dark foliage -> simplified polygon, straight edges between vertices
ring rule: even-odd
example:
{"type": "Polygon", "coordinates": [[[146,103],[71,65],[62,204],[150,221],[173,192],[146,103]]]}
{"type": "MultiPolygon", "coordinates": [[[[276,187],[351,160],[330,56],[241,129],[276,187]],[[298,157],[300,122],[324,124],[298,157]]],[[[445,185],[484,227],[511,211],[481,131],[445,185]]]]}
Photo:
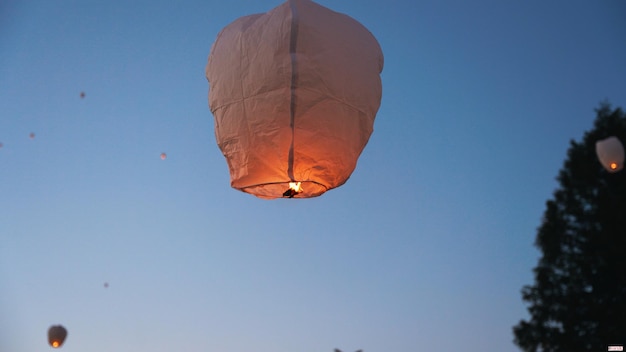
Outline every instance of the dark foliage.
{"type": "Polygon", "coordinates": [[[543,254],[534,270],[535,283],[522,289],[523,300],[528,304],[529,320],[523,320],[513,327],[514,341],[524,352],[565,351],[606,351],[608,344],[620,343],[626,345],[626,169],[616,173],[609,173],[600,165],[595,152],[595,142],[614,135],[624,143],[626,139],[626,114],[619,109],[613,109],[607,104],[602,104],[598,110],[593,130],[587,132],[581,142],[572,141],[565,163],[558,176],[559,188],[554,192],[553,199],[547,201],[545,213],[538,231],[535,244],[543,254]]]}

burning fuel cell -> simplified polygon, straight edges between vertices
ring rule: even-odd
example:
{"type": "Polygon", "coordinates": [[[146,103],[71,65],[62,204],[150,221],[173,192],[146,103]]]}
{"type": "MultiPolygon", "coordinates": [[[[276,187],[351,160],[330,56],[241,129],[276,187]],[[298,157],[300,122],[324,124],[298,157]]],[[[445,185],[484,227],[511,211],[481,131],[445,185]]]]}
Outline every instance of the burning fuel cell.
{"type": "Polygon", "coordinates": [[[301,186],[301,182],[289,182],[289,188],[283,193],[283,197],[293,198],[296,195],[302,192],[303,190],[301,186]]]}

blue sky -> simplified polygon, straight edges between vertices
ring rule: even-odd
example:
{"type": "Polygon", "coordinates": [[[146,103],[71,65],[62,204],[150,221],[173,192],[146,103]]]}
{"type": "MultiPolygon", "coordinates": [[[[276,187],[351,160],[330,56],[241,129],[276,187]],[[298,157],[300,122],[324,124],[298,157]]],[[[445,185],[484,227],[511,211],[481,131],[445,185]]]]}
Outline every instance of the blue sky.
{"type": "Polygon", "coordinates": [[[216,144],[207,99],[208,85],[203,73],[210,48],[219,31],[237,17],[270,10],[281,2],[262,0],[202,1],[7,1],[0,5],[0,216],[0,351],[30,352],[47,350],[46,331],[51,324],[63,324],[70,332],[63,351],[259,351],[390,351],[435,351],[444,347],[466,351],[515,351],[511,327],[527,315],[519,292],[523,285],[532,283],[532,270],[539,254],[532,244],[547,200],[551,196],[571,138],[579,140],[595,119],[594,109],[604,100],[626,108],[626,4],[622,1],[344,1],[319,0],[320,4],[356,18],[376,36],[384,52],[383,97],[374,132],[349,182],[315,199],[267,201],[230,189],[227,165],[216,144]]]}

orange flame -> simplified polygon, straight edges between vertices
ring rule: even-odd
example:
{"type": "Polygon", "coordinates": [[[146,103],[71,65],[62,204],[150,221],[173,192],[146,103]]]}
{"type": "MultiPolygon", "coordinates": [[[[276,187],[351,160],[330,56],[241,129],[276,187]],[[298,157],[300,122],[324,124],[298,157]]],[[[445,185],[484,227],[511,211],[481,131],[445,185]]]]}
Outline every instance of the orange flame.
{"type": "Polygon", "coordinates": [[[301,186],[301,182],[289,182],[289,189],[293,190],[294,194],[301,193],[303,190],[301,186]]]}

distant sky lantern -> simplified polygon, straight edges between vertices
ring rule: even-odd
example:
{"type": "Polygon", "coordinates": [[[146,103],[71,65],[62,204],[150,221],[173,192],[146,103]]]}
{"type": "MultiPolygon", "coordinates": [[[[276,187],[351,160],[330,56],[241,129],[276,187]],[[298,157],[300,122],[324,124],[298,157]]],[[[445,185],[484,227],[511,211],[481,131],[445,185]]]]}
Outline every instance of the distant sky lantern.
{"type": "Polygon", "coordinates": [[[610,172],[615,172],[619,171],[623,168],[624,160],[624,149],[622,144],[617,137],[612,136],[600,141],[596,142],[596,151],[598,158],[605,169],[606,169],[610,172]]]}
{"type": "Polygon", "coordinates": [[[52,325],[48,330],[48,341],[51,347],[57,348],[61,347],[65,340],[67,336],[67,330],[61,325],[52,325]]]}
{"type": "Polygon", "coordinates": [[[374,119],[380,105],[382,90],[380,75],[383,68],[383,54],[377,41],[367,29],[349,16],[332,11],[309,0],[289,0],[267,13],[250,15],[237,19],[222,30],[213,44],[206,69],[206,76],[210,84],[209,105],[215,119],[216,140],[228,163],[232,187],[265,199],[314,197],[345,183],[355,168],[358,158],[368,141],[373,129],[374,119]]]}
{"type": "Polygon", "coordinates": [[[167,157],[166,153],[161,153],[160,156],[161,160],[165,160],[167,157]]]}
{"type": "Polygon", "coordinates": [[[35,137],[35,133],[30,132],[32,133],[29,134],[29,138],[32,139],[36,138],[35,137]]]}
{"type": "Polygon", "coordinates": [[[81,92],[80,95],[81,100],[83,98],[85,98],[85,92],[81,92]]]}

